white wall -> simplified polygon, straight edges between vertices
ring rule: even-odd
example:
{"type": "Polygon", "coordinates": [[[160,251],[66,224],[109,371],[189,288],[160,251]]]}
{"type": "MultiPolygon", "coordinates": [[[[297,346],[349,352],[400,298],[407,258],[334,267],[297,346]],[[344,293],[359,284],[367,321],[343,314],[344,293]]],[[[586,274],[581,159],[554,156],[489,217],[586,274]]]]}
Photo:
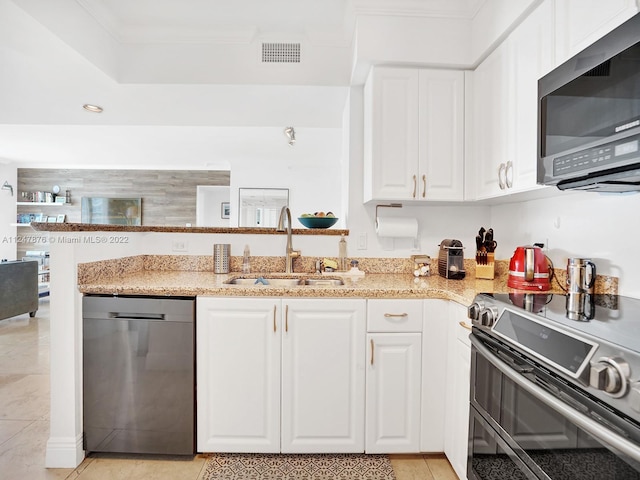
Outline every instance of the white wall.
{"type": "Polygon", "coordinates": [[[596,264],[598,273],[619,277],[619,294],[640,298],[640,256],[638,245],[640,234],[640,223],[637,216],[640,211],[640,194],[603,194],[579,192],[563,192],[551,198],[491,207],[490,222],[495,232],[498,243],[498,258],[510,258],[516,246],[541,242],[548,243],[548,254],[556,268],[566,268],[567,257],[590,257],[596,264]]]}
{"type": "Polygon", "coordinates": [[[196,226],[229,227],[230,223],[230,219],[222,218],[221,206],[222,202],[230,202],[230,187],[226,186],[197,186],[196,211],[196,226]]]}
{"type": "MultiPolygon", "coordinates": [[[[237,212],[238,196],[238,188],[289,188],[289,204],[293,219],[293,228],[303,228],[296,218],[302,214],[322,211],[326,212],[331,211],[340,219],[334,228],[344,228],[345,223],[342,198],[343,182],[349,181],[342,174],[342,159],[343,149],[341,128],[296,128],[296,142],[293,147],[287,144],[283,126],[274,138],[280,145],[279,155],[273,154],[268,158],[257,156],[247,161],[238,160],[232,163],[231,176],[231,204],[232,212],[237,212]]],[[[237,227],[237,214],[232,214],[231,225],[237,227]]]]}
{"type": "Polygon", "coordinates": [[[16,260],[16,242],[19,240],[17,236],[17,227],[10,225],[16,222],[16,204],[18,192],[17,189],[17,170],[16,166],[9,163],[3,163],[0,159],[0,187],[7,181],[14,188],[13,197],[9,190],[0,190],[0,259],[16,260]]]}

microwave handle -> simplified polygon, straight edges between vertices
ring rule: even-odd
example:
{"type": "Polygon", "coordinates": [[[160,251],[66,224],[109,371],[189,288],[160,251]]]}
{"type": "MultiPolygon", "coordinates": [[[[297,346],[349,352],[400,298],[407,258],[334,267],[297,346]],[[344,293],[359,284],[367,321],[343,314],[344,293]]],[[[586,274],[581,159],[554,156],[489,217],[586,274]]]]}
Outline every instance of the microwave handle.
{"type": "Polygon", "coordinates": [[[470,339],[473,347],[502,373],[522,388],[537,398],[594,437],[628,456],[640,463],[640,449],[636,445],[615,433],[607,429],[600,424],[569,406],[561,401],[518,373],[511,369],[508,364],[495,356],[493,352],[479,342],[471,334],[470,339]]]}

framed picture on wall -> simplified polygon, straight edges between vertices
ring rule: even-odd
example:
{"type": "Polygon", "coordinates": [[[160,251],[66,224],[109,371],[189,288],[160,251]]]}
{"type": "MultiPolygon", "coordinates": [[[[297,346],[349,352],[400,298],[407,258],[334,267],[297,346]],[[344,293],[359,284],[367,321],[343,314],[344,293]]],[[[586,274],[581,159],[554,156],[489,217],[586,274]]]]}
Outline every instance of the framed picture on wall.
{"type": "Polygon", "coordinates": [[[230,202],[222,202],[221,205],[221,218],[224,219],[229,219],[230,217],[230,202]]]}

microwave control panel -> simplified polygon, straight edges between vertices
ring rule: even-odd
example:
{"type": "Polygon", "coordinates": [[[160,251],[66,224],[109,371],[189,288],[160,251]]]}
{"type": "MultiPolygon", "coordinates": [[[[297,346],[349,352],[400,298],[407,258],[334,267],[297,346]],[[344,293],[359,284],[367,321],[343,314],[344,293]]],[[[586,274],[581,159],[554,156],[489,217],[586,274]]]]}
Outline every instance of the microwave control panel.
{"type": "Polygon", "coordinates": [[[587,170],[587,171],[600,170],[607,168],[615,167],[618,162],[631,158],[638,157],[640,149],[640,133],[626,138],[604,144],[597,147],[585,149],[561,156],[553,158],[553,177],[559,177],[574,176],[574,174],[587,170]]]}

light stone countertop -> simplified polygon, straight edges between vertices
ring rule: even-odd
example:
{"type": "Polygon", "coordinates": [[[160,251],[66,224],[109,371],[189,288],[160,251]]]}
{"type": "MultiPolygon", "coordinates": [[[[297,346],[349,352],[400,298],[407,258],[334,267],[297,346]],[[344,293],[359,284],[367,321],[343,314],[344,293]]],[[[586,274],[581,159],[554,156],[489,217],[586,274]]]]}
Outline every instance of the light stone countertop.
{"type": "MultiPolygon", "coordinates": [[[[448,280],[438,276],[422,277],[416,279],[412,274],[369,274],[362,277],[344,277],[344,286],[296,286],[288,287],[265,285],[248,286],[225,284],[230,279],[244,276],[239,273],[222,274],[200,271],[141,271],[127,274],[119,278],[114,277],[87,284],[78,284],[81,293],[131,295],[191,296],[205,295],[212,296],[292,297],[367,298],[445,298],[468,306],[478,291],[494,291],[496,286],[494,281],[469,279],[461,280],[448,280]]],[[[287,278],[293,277],[318,278],[318,275],[311,274],[283,275],[287,278]]],[[[257,273],[245,276],[253,277],[261,275],[257,273]]],[[[262,275],[275,277],[271,272],[262,275]]],[[[320,278],[336,278],[332,276],[324,276],[320,278]]]]}
{"type": "MultiPolygon", "coordinates": [[[[296,273],[292,274],[276,273],[284,269],[284,259],[277,257],[252,257],[252,263],[258,271],[245,275],[237,271],[241,269],[241,257],[231,257],[230,262],[232,272],[227,274],[215,274],[212,270],[211,256],[139,255],[78,265],[78,289],[82,294],[126,295],[191,296],[269,297],[344,298],[388,299],[435,298],[451,300],[464,305],[469,305],[478,293],[506,293],[519,291],[507,286],[508,270],[507,262],[497,260],[495,280],[477,279],[473,261],[465,260],[466,277],[461,280],[448,280],[434,273],[426,277],[415,277],[411,272],[413,263],[408,259],[361,259],[360,264],[367,273],[363,276],[352,276],[335,274],[296,273]],[[255,278],[259,276],[278,278],[344,278],[344,286],[316,285],[277,286],[273,285],[234,285],[226,282],[237,277],[248,277],[255,278]]],[[[617,289],[617,278],[603,277],[596,282],[596,293],[615,293],[617,289]]],[[[297,265],[307,272],[312,272],[313,259],[308,259],[307,263],[301,262],[297,265]]],[[[549,293],[564,293],[555,279],[549,293]]]]}

